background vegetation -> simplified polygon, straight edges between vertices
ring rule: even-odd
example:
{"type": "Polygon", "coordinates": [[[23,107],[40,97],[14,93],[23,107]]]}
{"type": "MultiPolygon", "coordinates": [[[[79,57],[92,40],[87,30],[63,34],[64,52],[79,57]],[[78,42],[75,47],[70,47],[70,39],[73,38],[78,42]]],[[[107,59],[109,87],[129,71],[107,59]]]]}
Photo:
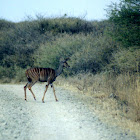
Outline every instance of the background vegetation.
{"type": "Polygon", "coordinates": [[[20,82],[26,80],[25,74],[25,70],[30,67],[50,67],[55,69],[58,67],[60,59],[68,57],[70,58],[69,63],[71,67],[65,70],[63,76],[66,77],[80,89],[84,91],[90,89],[91,95],[96,91],[106,92],[109,97],[111,93],[122,102],[134,108],[136,117],[136,121],[140,120],[140,114],[139,110],[140,106],[139,99],[140,101],[140,81],[139,77],[140,65],[140,25],[140,15],[139,11],[140,3],[136,0],[122,0],[119,5],[113,4],[107,9],[109,19],[101,21],[88,21],[78,18],[71,17],[49,18],[38,17],[35,19],[28,19],[22,22],[14,23],[0,18],[0,78],[1,82],[20,82]]]}

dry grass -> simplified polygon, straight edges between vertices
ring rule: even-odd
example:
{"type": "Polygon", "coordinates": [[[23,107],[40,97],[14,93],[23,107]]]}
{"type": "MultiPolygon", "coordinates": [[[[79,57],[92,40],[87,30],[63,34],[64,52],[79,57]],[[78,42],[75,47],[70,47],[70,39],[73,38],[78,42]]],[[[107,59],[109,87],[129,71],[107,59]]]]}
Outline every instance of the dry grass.
{"type": "Polygon", "coordinates": [[[140,110],[139,112],[140,104],[140,80],[138,75],[130,75],[128,72],[127,74],[118,76],[117,78],[116,85],[116,94],[120,99],[122,101],[132,108],[133,108],[134,112],[134,114],[131,114],[133,115],[129,117],[132,118],[136,121],[140,121],[140,110]]]}
{"type": "MultiPolygon", "coordinates": [[[[93,75],[89,73],[90,74],[80,74],[74,77],[70,77],[66,79],[60,77],[58,78],[56,83],[60,85],[62,85],[68,89],[72,90],[77,91],[88,96],[91,96],[93,100],[96,105],[96,107],[94,106],[94,112],[96,112],[102,121],[113,125],[118,126],[126,130],[126,129],[129,130],[134,133],[140,138],[140,109],[139,111],[140,105],[140,82],[139,75],[130,75],[129,73],[121,74],[117,76],[115,76],[111,74],[101,74],[93,75]]],[[[93,108],[92,104],[90,107],[93,108]]]]}

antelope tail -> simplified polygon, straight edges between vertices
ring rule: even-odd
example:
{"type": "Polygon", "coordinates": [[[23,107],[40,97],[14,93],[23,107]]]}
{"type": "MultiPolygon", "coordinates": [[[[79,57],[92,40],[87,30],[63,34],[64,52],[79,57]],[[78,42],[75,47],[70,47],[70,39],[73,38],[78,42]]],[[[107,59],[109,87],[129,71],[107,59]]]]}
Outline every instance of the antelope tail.
{"type": "Polygon", "coordinates": [[[30,82],[32,82],[32,80],[28,75],[27,70],[26,73],[25,73],[27,77],[27,80],[30,82]]]}

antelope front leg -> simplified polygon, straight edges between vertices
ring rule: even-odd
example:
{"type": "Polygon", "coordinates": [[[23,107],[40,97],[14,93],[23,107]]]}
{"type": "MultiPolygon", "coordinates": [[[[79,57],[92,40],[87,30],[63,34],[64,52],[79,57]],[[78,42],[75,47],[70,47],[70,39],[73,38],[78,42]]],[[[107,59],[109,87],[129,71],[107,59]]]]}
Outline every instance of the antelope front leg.
{"type": "Polygon", "coordinates": [[[32,90],[31,89],[30,87],[29,89],[31,92],[34,98],[35,101],[36,99],[36,98],[32,90]]]}
{"type": "Polygon", "coordinates": [[[49,85],[46,85],[46,89],[43,96],[42,101],[44,103],[45,94],[47,91],[49,85]]]}
{"type": "Polygon", "coordinates": [[[58,100],[55,93],[55,89],[53,85],[52,85],[55,98],[56,101],[58,101],[58,100]]]}
{"type": "Polygon", "coordinates": [[[25,97],[25,101],[27,101],[26,96],[26,91],[28,83],[24,86],[24,91],[25,97]]]}
{"type": "Polygon", "coordinates": [[[36,98],[31,88],[36,82],[37,81],[29,83],[28,82],[27,86],[31,93],[32,93],[34,100],[36,100],[36,98]]]}

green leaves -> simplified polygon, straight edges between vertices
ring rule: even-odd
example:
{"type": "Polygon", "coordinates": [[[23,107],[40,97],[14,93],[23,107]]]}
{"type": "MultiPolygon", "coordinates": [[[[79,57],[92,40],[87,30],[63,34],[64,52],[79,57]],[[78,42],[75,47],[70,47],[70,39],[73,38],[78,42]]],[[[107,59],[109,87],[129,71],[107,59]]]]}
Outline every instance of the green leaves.
{"type": "Polygon", "coordinates": [[[114,25],[113,30],[111,34],[115,40],[119,41],[122,45],[122,47],[129,48],[127,47],[140,46],[140,25],[139,27],[140,21],[140,14],[139,10],[140,2],[136,0],[122,0],[118,5],[116,4],[111,5],[107,11],[108,11],[108,15],[110,20],[114,25]]]}
{"type": "Polygon", "coordinates": [[[119,50],[117,53],[113,53],[113,56],[111,62],[108,67],[109,69],[109,67],[113,70],[118,73],[131,72],[139,72],[140,70],[140,49],[135,50],[127,49],[129,50],[124,49],[123,50],[119,50]]]}

